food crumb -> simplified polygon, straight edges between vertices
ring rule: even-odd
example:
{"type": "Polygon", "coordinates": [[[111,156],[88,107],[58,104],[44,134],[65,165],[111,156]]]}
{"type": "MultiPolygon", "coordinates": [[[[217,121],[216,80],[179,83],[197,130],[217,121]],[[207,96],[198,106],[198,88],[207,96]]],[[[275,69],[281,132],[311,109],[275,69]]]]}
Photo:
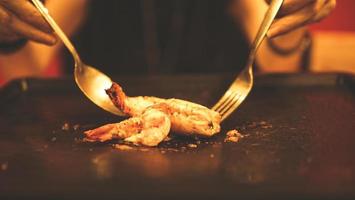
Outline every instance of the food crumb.
{"type": "Polygon", "coordinates": [[[251,144],[251,146],[260,146],[260,144],[258,143],[255,143],[251,144]]]}
{"type": "Polygon", "coordinates": [[[168,148],[167,150],[171,152],[179,152],[179,150],[172,148],[168,148]]]}
{"type": "Polygon", "coordinates": [[[116,144],[114,145],[113,145],[115,149],[121,150],[124,151],[132,150],[134,149],[130,146],[128,145],[116,144]]]}
{"type": "Polygon", "coordinates": [[[266,121],[262,121],[261,120],[260,125],[266,125],[268,123],[266,121]]]}
{"type": "MultiPolygon", "coordinates": [[[[96,141],[94,140],[92,140],[87,138],[83,138],[82,141],[85,142],[92,142],[92,143],[96,141]]],[[[77,141],[78,141],[78,140],[77,139],[77,141]]]]}
{"type": "MultiPolygon", "coordinates": [[[[246,126],[249,128],[257,128],[259,127],[264,129],[268,129],[273,128],[272,124],[271,124],[266,121],[262,121],[258,122],[253,122],[246,126]]],[[[245,128],[242,128],[243,131],[245,128]]]]}
{"type": "Polygon", "coordinates": [[[261,128],[265,129],[269,129],[274,127],[270,124],[263,124],[261,127],[261,128]]]}
{"type": "Polygon", "coordinates": [[[139,150],[143,152],[148,152],[149,150],[149,148],[140,148],[139,150]]]}
{"type": "Polygon", "coordinates": [[[56,137],[52,137],[51,140],[53,142],[54,142],[58,139],[56,137]]]}
{"type": "Polygon", "coordinates": [[[6,171],[8,168],[8,163],[6,162],[4,163],[2,163],[0,168],[2,171],[6,171]]]}
{"type": "Polygon", "coordinates": [[[64,123],[62,127],[63,132],[64,131],[68,131],[70,128],[70,127],[69,123],[64,123]]]}
{"type": "Polygon", "coordinates": [[[197,145],[195,144],[188,144],[188,147],[191,148],[197,148],[197,145]]]}
{"type": "Polygon", "coordinates": [[[248,127],[251,128],[256,128],[257,127],[257,123],[255,122],[253,122],[249,124],[248,127]]]}
{"type": "Polygon", "coordinates": [[[234,142],[234,143],[238,142],[241,138],[245,137],[235,129],[232,130],[228,131],[226,135],[226,139],[225,137],[224,142],[234,142]]]}
{"type": "Polygon", "coordinates": [[[165,137],[163,141],[166,142],[170,141],[172,138],[168,136],[166,137],[165,137]]]}
{"type": "Polygon", "coordinates": [[[80,127],[80,125],[79,124],[75,124],[73,127],[73,128],[76,132],[80,127]]]}
{"type": "Polygon", "coordinates": [[[210,154],[210,158],[214,158],[214,154],[210,154]]]}
{"type": "Polygon", "coordinates": [[[167,152],[163,150],[162,149],[161,153],[164,154],[167,152]]]}

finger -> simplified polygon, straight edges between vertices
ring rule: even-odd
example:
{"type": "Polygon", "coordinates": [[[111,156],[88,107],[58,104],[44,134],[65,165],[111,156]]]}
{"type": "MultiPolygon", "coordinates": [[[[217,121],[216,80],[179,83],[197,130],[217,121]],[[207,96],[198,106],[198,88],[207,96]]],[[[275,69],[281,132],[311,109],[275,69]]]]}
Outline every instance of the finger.
{"type": "Polygon", "coordinates": [[[293,13],[307,6],[308,6],[316,1],[317,0],[301,0],[303,1],[297,0],[285,0],[278,14],[278,17],[282,17],[289,14],[293,13]]]}
{"type": "Polygon", "coordinates": [[[11,11],[23,21],[28,23],[41,30],[45,32],[50,33],[52,32],[52,30],[48,24],[43,18],[42,16],[34,6],[27,0],[0,0],[0,3],[6,8],[11,11]]]}
{"type": "Polygon", "coordinates": [[[321,10],[317,15],[313,17],[312,22],[318,22],[323,19],[327,16],[333,11],[336,6],[336,0],[328,0],[326,4],[325,4],[321,10]]]}
{"type": "Polygon", "coordinates": [[[9,31],[8,25],[11,19],[8,13],[5,9],[0,6],[0,25],[1,23],[0,30],[0,42],[12,42],[17,40],[18,38],[19,40],[19,36],[10,30],[9,31]]]}
{"type": "Polygon", "coordinates": [[[313,4],[302,9],[292,14],[276,20],[275,21],[271,27],[268,33],[268,36],[272,38],[289,32],[302,26],[303,26],[309,22],[315,16],[319,9],[319,7],[318,3],[313,3],[313,4]]]}
{"type": "Polygon", "coordinates": [[[17,41],[23,38],[19,36],[16,33],[0,30],[0,43],[12,43],[17,41]]]}
{"type": "Polygon", "coordinates": [[[20,36],[24,37],[37,42],[49,45],[53,45],[56,43],[57,39],[55,35],[53,34],[44,32],[32,26],[21,20],[16,16],[14,15],[10,15],[11,21],[8,27],[14,32],[20,36]]]}
{"type": "Polygon", "coordinates": [[[18,19],[14,19],[13,22],[14,20],[12,27],[13,31],[17,33],[19,35],[27,38],[34,41],[48,45],[54,45],[57,41],[56,35],[47,33],[41,31],[22,21],[18,19]]]}
{"type": "Polygon", "coordinates": [[[2,27],[3,26],[7,24],[9,24],[9,23],[11,19],[10,15],[6,9],[4,9],[0,4],[0,23],[2,26],[0,26],[1,29],[0,30],[4,28],[2,27]]]}
{"type": "Polygon", "coordinates": [[[49,34],[41,31],[24,22],[4,8],[0,6],[0,20],[1,28],[0,30],[4,39],[1,39],[8,42],[13,41],[19,38],[23,37],[42,43],[50,45],[54,44],[56,42],[56,38],[53,34],[49,34]]]}

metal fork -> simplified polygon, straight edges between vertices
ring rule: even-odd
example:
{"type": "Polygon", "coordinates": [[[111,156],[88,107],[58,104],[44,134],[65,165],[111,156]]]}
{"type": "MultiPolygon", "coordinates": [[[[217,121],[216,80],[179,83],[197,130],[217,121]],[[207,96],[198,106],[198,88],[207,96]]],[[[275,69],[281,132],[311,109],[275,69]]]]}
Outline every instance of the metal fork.
{"type": "Polygon", "coordinates": [[[283,3],[283,0],[272,0],[268,9],[261,24],[257,34],[254,41],[251,46],[249,55],[246,66],[240,74],[236,78],[229,88],[221,98],[211,109],[220,113],[222,117],[222,121],[228,117],[245,99],[251,90],[253,83],[253,68],[252,68],[256,55],[257,51],[265,37],[270,27],[283,3]]]}

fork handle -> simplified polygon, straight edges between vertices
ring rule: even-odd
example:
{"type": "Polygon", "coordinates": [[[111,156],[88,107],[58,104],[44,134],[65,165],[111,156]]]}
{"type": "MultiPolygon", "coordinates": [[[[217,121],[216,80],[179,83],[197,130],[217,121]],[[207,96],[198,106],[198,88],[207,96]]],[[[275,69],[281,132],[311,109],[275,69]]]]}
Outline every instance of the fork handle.
{"type": "Polygon", "coordinates": [[[254,62],[254,60],[257,51],[263,41],[277,14],[282,5],[284,0],[272,0],[268,9],[261,24],[254,41],[253,42],[250,49],[250,52],[248,60],[249,66],[254,62]]]}

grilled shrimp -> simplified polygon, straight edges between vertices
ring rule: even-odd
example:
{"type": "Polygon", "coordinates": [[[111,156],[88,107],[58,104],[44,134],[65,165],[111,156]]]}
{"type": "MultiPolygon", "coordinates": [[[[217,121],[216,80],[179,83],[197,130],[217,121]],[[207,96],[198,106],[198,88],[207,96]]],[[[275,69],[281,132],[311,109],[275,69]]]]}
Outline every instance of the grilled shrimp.
{"type": "Polygon", "coordinates": [[[114,104],[114,105],[130,118],[119,123],[106,125],[93,130],[87,131],[85,133],[89,141],[104,141],[114,139],[116,138],[135,143],[150,146],[155,146],[161,142],[168,134],[170,129],[176,133],[189,135],[212,136],[220,131],[220,126],[221,118],[220,114],[205,107],[194,103],[178,99],[165,99],[154,97],[143,96],[135,97],[130,97],[126,96],[119,84],[113,83],[110,89],[106,90],[107,93],[114,104]]]}
{"type": "Polygon", "coordinates": [[[103,126],[93,130],[86,131],[85,133],[88,141],[98,141],[103,142],[114,139],[123,139],[128,142],[131,142],[137,144],[142,144],[148,146],[156,146],[168,135],[170,128],[171,123],[170,120],[166,114],[158,110],[152,108],[148,108],[141,116],[137,117],[133,117],[123,121],[119,123],[109,124],[103,126]]]}

